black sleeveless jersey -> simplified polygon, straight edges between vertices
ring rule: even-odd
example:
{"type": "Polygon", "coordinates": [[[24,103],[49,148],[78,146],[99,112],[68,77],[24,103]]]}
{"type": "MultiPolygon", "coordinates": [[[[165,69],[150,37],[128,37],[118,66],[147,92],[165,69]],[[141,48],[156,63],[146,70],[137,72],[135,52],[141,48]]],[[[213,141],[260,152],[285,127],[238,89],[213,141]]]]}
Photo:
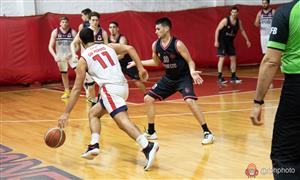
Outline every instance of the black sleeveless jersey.
{"type": "Polygon", "coordinates": [[[158,39],[156,42],[155,49],[156,53],[166,70],[166,77],[173,80],[176,80],[185,75],[190,74],[190,71],[187,63],[177,50],[176,45],[177,41],[177,37],[171,37],[171,39],[167,47],[163,47],[161,39],[158,39]]]}
{"type": "Polygon", "coordinates": [[[104,42],[102,34],[102,29],[103,28],[99,27],[97,32],[93,34],[95,34],[95,43],[98,44],[103,44],[104,42]]]}
{"type": "Polygon", "coordinates": [[[219,42],[222,41],[233,41],[235,38],[239,29],[239,19],[236,19],[236,23],[237,24],[233,25],[230,20],[230,16],[228,16],[227,19],[227,25],[222,28],[219,33],[219,42]]]}
{"type": "MultiPolygon", "coordinates": [[[[132,60],[129,54],[125,54],[127,55],[124,55],[124,58],[120,60],[119,61],[122,69],[127,68],[127,66],[132,60]]],[[[120,40],[123,35],[121,33],[118,38],[117,38],[115,42],[112,41],[110,37],[108,38],[108,42],[111,43],[120,43],[120,40]]]]}

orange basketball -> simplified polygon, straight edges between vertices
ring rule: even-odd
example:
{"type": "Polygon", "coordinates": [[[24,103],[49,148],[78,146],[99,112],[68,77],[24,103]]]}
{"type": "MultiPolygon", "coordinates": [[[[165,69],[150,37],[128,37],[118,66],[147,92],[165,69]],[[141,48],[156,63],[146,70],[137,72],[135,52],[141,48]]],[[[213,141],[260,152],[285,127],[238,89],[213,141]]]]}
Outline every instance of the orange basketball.
{"type": "Polygon", "coordinates": [[[65,133],[63,129],[59,128],[55,127],[57,128],[52,128],[50,129],[45,133],[44,140],[47,145],[52,148],[56,148],[61,146],[64,142],[66,137],[65,133]]]}

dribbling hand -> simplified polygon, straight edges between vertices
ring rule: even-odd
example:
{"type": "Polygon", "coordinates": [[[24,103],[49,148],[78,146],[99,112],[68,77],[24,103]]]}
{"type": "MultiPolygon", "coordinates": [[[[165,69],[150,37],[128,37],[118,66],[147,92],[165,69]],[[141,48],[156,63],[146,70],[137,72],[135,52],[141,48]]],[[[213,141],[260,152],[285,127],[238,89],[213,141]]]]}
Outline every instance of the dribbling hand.
{"type": "Polygon", "coordinates": [[[65,113],[61,115],[58,120],[58,126],[59,128],[63,128],[66,127],[66,126],[68,123],[69,114],[67,113],[65,113]]]}
{"type": "Polygon", "coordinates": [[[147,81],[149,77],[148,72],[143,68],[144,69],[139,69],[139,76],[142,81],[147,81]]]}

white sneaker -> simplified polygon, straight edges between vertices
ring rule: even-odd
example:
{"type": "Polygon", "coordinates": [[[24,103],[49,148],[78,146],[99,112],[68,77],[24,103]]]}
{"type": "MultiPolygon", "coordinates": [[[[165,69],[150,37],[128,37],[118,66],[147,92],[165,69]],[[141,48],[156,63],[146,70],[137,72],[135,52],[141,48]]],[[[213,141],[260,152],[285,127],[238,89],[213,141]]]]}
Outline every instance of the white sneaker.
{"type": "Polygon", "coordinates": [[[99,146],[99,144],[97,143],[93,145],[88,145],[88,150],[86,152],[81,155],[81,157],[85,159],[92,160],[100,153],[99,146]]]}
{"type": "Polygon", "coordinates": [[[153,164],[155,157],[156,154],[159,149],[159,144],[156,142],[149,142],[149,144],[144,150],[143,148],[143,153],[145,154],[147,161],[145,167],[144,165],[144,170],[147,171],[150,169],[153,164]]]}
{"type": "Polygon", "coordinates": [[[148,132],[148,130],[146,130],[143,135],[149,140],[156,140],[158,137],[156,132],[154,132],[154,133],[150,135],[148,132]]]}
{"type": "Polygon", "coordinates": [[[212,144],[214,142],[215,138],[213,134],[209,132],[205,131],[207,132],[204,132],[204,140],[203,138],[202,142],[203,145],[212,144]]]}

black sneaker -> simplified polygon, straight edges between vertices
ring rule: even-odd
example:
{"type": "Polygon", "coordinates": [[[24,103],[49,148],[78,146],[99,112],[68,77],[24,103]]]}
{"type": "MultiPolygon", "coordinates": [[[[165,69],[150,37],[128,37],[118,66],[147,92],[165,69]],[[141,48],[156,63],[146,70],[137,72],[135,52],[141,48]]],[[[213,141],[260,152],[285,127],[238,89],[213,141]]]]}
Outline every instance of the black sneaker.
{"type": "Polygon", "coordinates": [[[91,160],[95,158],[99,153],[100,152],[99,147],[99,143],[97,143],[93,145],[88,145],[88,148],[86,152],[81,155],[81,157],[86,159],[91,160]]]}
{"type": "Polygon", "coordinates": [[[225,77],[222,76],[220,77],[218,77],[218,82],[221,84],[226,84],[228,81],[223,78],[225,77]]]}
{"type": "Polygon", "coordinates": [[[145,171],[149,170],[149,169],[153,164],[155,157],[156,153],[159,149],[159,144],[156,142],[149,142],[148,146],[147,147],[143,149],[143,153],[145,154],[147,161],[147,162],[144,168],[145,171]]]}
{"type": "Polygon", "coordinates": [[[239,84],[243,81],[241,80],[236,76],[232,76],[234,77],[231,77],[231,81],[230,82],[232,83],[239,84]]]}

